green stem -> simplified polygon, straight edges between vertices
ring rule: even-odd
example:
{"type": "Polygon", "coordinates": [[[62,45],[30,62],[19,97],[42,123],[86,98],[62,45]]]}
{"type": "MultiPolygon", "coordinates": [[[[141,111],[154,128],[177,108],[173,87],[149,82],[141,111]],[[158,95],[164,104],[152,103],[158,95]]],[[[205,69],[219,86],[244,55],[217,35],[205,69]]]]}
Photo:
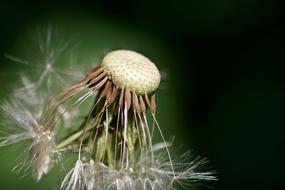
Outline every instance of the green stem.
{"type": "Polygon", "coordinates": [[[74,141],[76,140],[83,135],[84,132],[89,130],[93,128],[94,126],[95,125],[90,125],[86,127],[87,128],[82,129],[79,131],[70,136],[59,143],[56,147],[56,149],[60,149],[68,145],[74,141]]]}

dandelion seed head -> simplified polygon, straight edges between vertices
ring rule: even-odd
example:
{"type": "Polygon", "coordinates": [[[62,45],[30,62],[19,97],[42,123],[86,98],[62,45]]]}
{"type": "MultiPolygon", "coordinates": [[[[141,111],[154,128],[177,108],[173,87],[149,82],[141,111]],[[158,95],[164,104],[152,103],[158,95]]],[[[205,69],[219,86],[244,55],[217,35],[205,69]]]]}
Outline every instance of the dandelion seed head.
{"type": "MultiPolygon", "coordinates": [[[[3,123],[15,131],[11,134],[0,138],[0,147],[29,139],[29,145],[26,151],[29,155],[20,167],[26,171],[32,167],[33,178],[38,182],[46,175],[56,163],[62,159],[60,151],[64,150],[78,154],[78,158],[72,169],[67,173],[61,185],[61,190],[149,190],[175,190],[177,185],[188,190],[195,182],[203,181],[211,181],[216,180],[212,173],[199,169],[208,162],[204,159],[197,158],[189,162],[186,158],[191,156],[187,153],[173,159],[169,151],[170,143],[166,142],[162,131],[156,119],[156,98],[155,93],[161,81],[161,75],[154,63],[142,54],[128,50],[117,50],[106,54],[101,63],[87,73],[81,80],[67,88],[62,89],[69,81],[68,75],[75,79],[76,75],[80,76],[82,68],[75,69],[70,65],[72,69],[57,67],[57,63],[64,58],[69,51],[70,41],[66,41],[61,38],[51,25],[45,30],[38,30],[38,45],[40,56],[39,60],[30,61],[21,59],[10,55],[6,55],[10,60],[36,68],[38,79],[32,82],[32,77],[23,75],[21,77],[22,86],[14,90],[11,102],[4,102],[0,107],[5,116],[3,123]],[[162,143],[153,145],[155,129],[159,132],[162,143]],[[88,115],[82,115],[83,106],[91,102],[88,115]],[[153,120],[153,125],[149,124],[149,115],[153,120]],[[95,98],[92,102],[87,99],[95,98]]],[[[71,62],[75,60],[74,56],[70,56],[71,62]]]]}
{"type": "Polygon", "coordinates": [[[37,182],[38,181],[42,178],[43,175],[47,174],[49,170],[53,164],[53,158],[55,150],[55,144],[53,134],[48,131],[43,130],[38,132],[36,138],[35,138],[33,143],[31,146],[32,158],[33,176],[37,182]]]}
{"type": "Polygon", "coordinates": [[[127,88],[139,94],[142,94],[154,92],[158,87],[160,82],[160,74],[157,68],[154,63],[144,56],[136,52],[128,50],[116,50],[118,51],[113,51],[107,54],[104,58],[102,62],[102,67],[107,74],[111,77],[115,85],[121,88],[127,88]]]}

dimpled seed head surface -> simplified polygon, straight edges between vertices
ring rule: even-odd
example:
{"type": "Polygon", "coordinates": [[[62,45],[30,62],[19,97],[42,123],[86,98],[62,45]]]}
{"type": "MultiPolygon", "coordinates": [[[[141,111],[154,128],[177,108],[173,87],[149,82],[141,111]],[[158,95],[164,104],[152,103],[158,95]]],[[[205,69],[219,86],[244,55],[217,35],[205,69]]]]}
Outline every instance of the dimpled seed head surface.
{"type": "Polygon", "coordinates": [[[117,87],[122,88],[127,88],[137,93],[138,94],[142,94],[154,92],[158,88],[160,81],[160,74],[156,66],[147,58],[141,54],[133,51],[127,50],[117,50],[109,53],[104,57],[101,65],[105,72],[111,77],[113,82],[117,87]]]}

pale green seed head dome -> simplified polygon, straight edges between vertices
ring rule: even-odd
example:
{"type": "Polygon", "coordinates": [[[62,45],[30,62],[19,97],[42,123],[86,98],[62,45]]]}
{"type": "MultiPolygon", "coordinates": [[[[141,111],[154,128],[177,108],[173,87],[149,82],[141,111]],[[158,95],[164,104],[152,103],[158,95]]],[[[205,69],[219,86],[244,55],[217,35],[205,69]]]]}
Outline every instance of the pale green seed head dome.
{"type": "Polygon", "coordinates": [[[141,54],[133,51],[127,50],[117,50],[109,53],[104,57],[102,63],[102,67],[106,73],[112,80],[115,85],[120,88],[127,88],[132,91],[136,92],[138,94],[143,94],[147,93],[148,94],[154,92],[158,87],[160,83],[161,77],[159,71],[153,62],[152,62],[147,58],[141,54]]]}

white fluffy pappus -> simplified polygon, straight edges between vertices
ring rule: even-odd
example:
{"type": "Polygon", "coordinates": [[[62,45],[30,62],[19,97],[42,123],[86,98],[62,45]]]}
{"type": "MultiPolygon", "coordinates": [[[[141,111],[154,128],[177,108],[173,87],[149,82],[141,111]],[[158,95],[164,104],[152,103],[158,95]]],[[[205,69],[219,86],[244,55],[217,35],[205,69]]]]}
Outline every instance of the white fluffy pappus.
{"type": "Polygon", "coordinates": [[[184,188],[191,189],[193,185],[200,181],[203,183],[209,181],[217,180],[213,172],[203,170],[205,165],[207,165],[207,160],[205,159],[196,158],[190,162],[189,161],[190,152],[187,152],[174,159],[170,162],[165,151],[165,143],[161,143],[153,146],[152,151],[153,151],[152,155],[150,150],[139,155],[137,159],[131,160],[129,165],[127,168],[115,169],[111,169],[101,162],[97,163],[92,160],[85,162],[78,159],[73,169],[70,170],[64,179],[61,186],[61,190],[78,190],[82,189],[93,190],[100,190],[104,189],[109,190],[174,190],[179,186],[184,188]],[[172,165],[174,169],[174,173],[172,170],[172,165]],[[153,155],[153,159],[149,158],[153,155]]]}
{"type": "Polygon", "coordinates": [[[22,92],[28,90],[37,91],[43,88],[47,94],[52,95],[59,90],[64,86],[69,86],[73,82],[78,80],[84,76],[84,71],[76,61],[75,53],[67,54],[74,49],[78,45],[72,40],[68,40],[65,33],[57,29],[54,25],[50,24],[45,27],[38,26],[36,31],[33,31],[33,41],[36,37],[36,41],[35,47],[29,47],[30,49],[34,49],[33,54],[33,58],[21,58],[5,52],[4,56],[9,60],[15,63],[20,64],[27,66],[30,69],[26,71],[21,71],[21,74],[28,72],[29,76],[35,75],[36,79],[34,83],[29,83],[32,79],[32,77],[20,77],[24,85],[21,87],[15,90],[14,94],[22,94],[22,92]],[[68,64],[62,63],[63,62],[68,62],[68,64]]]}
{"type": "Polygon", "coordinates": [[[5,132],[6,134],[0,138],[0,147],[6,146],[24,141],[30,140],[28,146],[24,152],[28,152],[29,153],[28,157],[15,166],[13,170],[26,171],[31,167],[33,168],[33,176],[38,182],[42,177],[42,176],[48,172],[52,164],[55,151],[55,144],[53,136],[53,133],[48,130],[42,125],[39,122],[42,112],[42,108],[40,105],[37,110],[32,110],[26,103],[16,99],[12,101],[6,101],[0,105],[1,111],[4,117],[1,125],[5,127],[9,131],[11,131],[11,134],[5,132]]]}

